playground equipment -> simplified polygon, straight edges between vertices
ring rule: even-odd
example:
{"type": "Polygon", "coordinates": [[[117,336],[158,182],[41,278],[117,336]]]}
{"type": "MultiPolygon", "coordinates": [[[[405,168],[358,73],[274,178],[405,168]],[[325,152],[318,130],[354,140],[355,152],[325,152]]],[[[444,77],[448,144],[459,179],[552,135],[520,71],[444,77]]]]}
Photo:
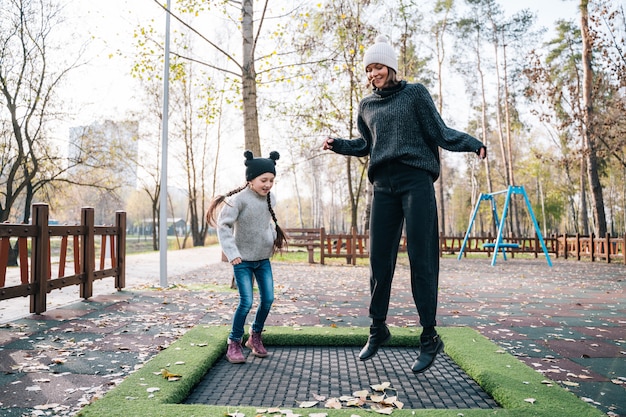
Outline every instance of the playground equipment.
{"type": "Polygon", "coordinates": [[[495,266],[498,254],[501,250],[504,260],[506,260],[506,248],[519,248],[519,244],[503,242],[503,233],[505,222],[509,207],[511,196],[517,194],[521,194],[524,198],[529,213],[535,228],[540,243],[548,264],[551,268],[552,263],[531,205],[528,197],[523,186],[509,186],[506,190],[490,193],[481,193],[479,200],[477,202],[472,214],[469,225],[458,256],[458,260],[461,260],[477,213],[482,201],[490,201],[492,210],[494,223],[497,228],[497,234],[496,241],[492,243],[486,243],[482,247],[493,247],[494,251],[491,263],[491,266],[495,266]],[[506,193],[506,197],[501,217],[499,220],[494,196],[506,193]]]}

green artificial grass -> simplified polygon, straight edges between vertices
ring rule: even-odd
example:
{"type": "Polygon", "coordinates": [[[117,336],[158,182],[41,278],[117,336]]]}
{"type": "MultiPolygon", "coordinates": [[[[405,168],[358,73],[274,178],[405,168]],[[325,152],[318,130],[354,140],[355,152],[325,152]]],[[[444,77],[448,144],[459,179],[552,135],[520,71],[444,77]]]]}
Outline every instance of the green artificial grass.
{"type": "MultiPolygon", "coordinates": [[[[78,415],[82,417],[182,417],[223,416],[235,413],[249,417],[260,415],[277,416],[281,414],[257,413],[258,407],[192,405],[178,404],[184,400],[212,366],[225,352],[229,326],[206,326],[201,325],[192,329],[169,347],[148,361],[141,369],[130,375],[118,386],[99,399],[84,408],[78,415]],[[183,377],[175,381],[168,381],[162,375],[163,369],[183,377]]],[[[391,416],[468,417],[499,416],[510,417],[553,417],[557,416],[600,417],[603,413],[556,384],[545,384],[545,377],[524,364],[473,329],[464,327],[437,328],[446,345],[445,352],[454,361],[503,407],[499,409],[395,409],[391,416]]],[[[268,327],[264,334],[264,343],[269,346],[360,346],[366,343],[368,328],[296,327],[268,327]]],[[[294,414],[304,416],[325,414],[329,417],[374,416],[381,415],[371,410],[354,408],[338,410],[291,408],[294,414]]],[[[388,346],[416,346],[418,339],[418,328],[392,328],[393,337],[388,346]]]]}

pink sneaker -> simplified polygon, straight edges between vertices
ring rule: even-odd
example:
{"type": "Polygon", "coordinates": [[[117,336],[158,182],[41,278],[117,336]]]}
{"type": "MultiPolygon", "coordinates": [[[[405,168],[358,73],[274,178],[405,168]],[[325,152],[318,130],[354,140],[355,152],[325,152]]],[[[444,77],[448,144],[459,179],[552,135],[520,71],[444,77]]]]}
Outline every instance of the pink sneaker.
{"type": "Polygon", "coordinates": [[[245,363],[246,360],[243,354],[243,348],[240,341],[234,341],[228,338],[228,347],[226,355],[227,359],[230,363],[237,364],[245,363]]]}
{"type": "Polygon", "coordinates": [[[269,355],[262,342],[262,338],[261,333],[257,333],[250,330],[250,336],[246,342],[245,346],[252,350],[252,354],[258,357],[263,358],[269,355]]]}

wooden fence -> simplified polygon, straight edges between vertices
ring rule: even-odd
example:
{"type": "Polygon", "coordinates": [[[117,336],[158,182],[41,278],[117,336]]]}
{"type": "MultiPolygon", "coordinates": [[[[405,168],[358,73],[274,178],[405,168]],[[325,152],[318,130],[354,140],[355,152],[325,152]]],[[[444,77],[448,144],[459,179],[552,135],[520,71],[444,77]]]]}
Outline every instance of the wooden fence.
{"type": "MultiPolygon", "coordinates": [[[[285,229],[288,238],[290,250],[306,247],[309,257],[309,263],[315,263],[315,255],[319,256],[319,262],[324,265],[326,258],[344,258],[348,264],[355,264],[357,258],[368,258],[369,235],[357,233],[355,228],[349,233],[327,233],[324,228],[317,228],[298,229],[285,229]]],[[[620,237],[612,237],[608,234],[603,238],[597,238],[593,236],[569,235],[556,235],[543,238],[549,255],[558,258],[594,261],[615,262],[626,264],[626,236],[620,237]]],[[[526,254],[536,257],[545,256],[537,236],[531,237],[513,237],[505,239],[506,243],[513,247],[506,247],[506,254],[512,258],[517,254],[526,254]]],[[[493,246],[487,245],[495,241],[495,237],[488,235],[483,237],[469,237],[463,252],[463,257],[470,253],[484,253],[487,257],[491,257],[493,253],[493,246]]],[[[459,254],[465,236],[456,237],[440,235],[440,256],[459,254]]],[[[400,243],[399,252],[406,251],[406,239],[404,236],[400,243]]]]}
{"type": "Polygon", "coordinates": [[[32,209],[32,224],[0,224],[0,301],[13,298],[30,296],[30,313],[40,314],[46,311],[46,295],[53,290],[73,285],[80,285],[79,294],[81,298],[88,299],[93,295],[93,281],[113,276],[115,288],[119,290],[125,287],[126,237],[126,212],[116,212],[116,220],[114,226],[94,226],[94,208],[82,208],[81,213],[81,223],[75,226],[57,225],[49,225],[49,209],[47,204],[33,204],[32,209]],[[9,253],[11,249],[11,239],[17,240],[19,275],[13,285],[7,285],[7,276],[9,253]],[[51,242],[59,243],[58,256],[58,270],[53,278],[53,261],[51,242]],[[96,266],[96,237],[100,238],[100,252],[96,266]],[[66,272],[67,264],[73,264],[73,271],[66,272]],[[72,246],[72,251],[67,250],[72,246]]]}

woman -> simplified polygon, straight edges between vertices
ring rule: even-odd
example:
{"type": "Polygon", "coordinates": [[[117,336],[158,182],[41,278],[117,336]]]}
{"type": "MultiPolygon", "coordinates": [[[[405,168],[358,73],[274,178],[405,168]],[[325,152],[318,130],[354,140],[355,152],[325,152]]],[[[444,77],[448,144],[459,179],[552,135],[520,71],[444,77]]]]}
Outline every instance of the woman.
{"type": "Polygon", "coordinates": [[[427,89],[420,83],[410,84],[397,78],[397,56],[385,37],[380,35],[364,55],[364,66],[372,92],[360,102],[357,124],[361,137],[353,140],[327,138],[322,147],[340,154],[363,157],[369,155],[368,179],[374,186],[370,222],[370,281],[371,297],[368,316],[372,319],[368,341],[359,354],[360,360],[368,360],[376,354],[380,346],[392,338],[386,323],[392,282],[403,226],[406,230],[407,250],[410,263],[412,293],[422,328],[418,356],[412,367],[413,372],[420,373],[428,369],[444,346],[435,329],[438,289],[439,262],[437,209],[433,184],[439,175],[440,167],[438,153],[440,148],[457,152],[475,152],[481,158],[486,158],[486,147],[474,137],[447,127],[441,118],[427,89]]]}

